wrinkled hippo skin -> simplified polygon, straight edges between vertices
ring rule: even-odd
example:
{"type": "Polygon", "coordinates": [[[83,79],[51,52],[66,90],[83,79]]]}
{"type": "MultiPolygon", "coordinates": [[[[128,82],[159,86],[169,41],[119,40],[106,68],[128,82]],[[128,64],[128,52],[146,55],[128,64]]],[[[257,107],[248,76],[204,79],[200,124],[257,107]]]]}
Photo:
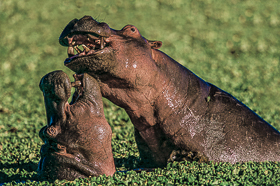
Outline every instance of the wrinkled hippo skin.
{"type": "Polygon", "coordinates": [[[77,87],[71,103],[67,103],[71,93],[71,82],[68,76],[62,71],[54,71],[44,76],[41,80],[39,85],[44,97],[48,125],[41,129],[39,135],[45,144],[40,148],[41,159],[39,163],[38,170],[39,175],[48,179],[62,179],[73,180],[76,178],[81,178],[106,174],[107,175],[113,175],[115,171],[115,167],[114,162],[111,145],[111,139],[112,131],[104,116],[103,106],[101,93],[97,81],[86,73],[82,75],[74,75],[76,82],[81,82],[81,85],[77,87]]]}
{"type": "Polygon", "coordinates": [[[211,84],[202,80],[186,68],[162,52],[158,50],[161,46],[161,41],[150,41],[141,36],[136,26],[128,25],[120,30],[111,29],[106,23],[100,23],[88,16],[79,19],[74,19],[68,24],[60,36],[60,44],[68,47],[68,57],[65,61],[65,66],[78,73],[87,73],[97,79],[103,96],[119,106],[125,109],[135,127],[135,137],[142,159],[148,158],[155,162],[156,166],[165,166],[168,161],[184,159],[197,159],[203,161],[228,162],[232,163],[252,161],[280,161],[280,135],[278,131],[247,107],[231,95],[211,84]],[[74,47],[83,44],[85,50],[74,56],[74,47]]]}

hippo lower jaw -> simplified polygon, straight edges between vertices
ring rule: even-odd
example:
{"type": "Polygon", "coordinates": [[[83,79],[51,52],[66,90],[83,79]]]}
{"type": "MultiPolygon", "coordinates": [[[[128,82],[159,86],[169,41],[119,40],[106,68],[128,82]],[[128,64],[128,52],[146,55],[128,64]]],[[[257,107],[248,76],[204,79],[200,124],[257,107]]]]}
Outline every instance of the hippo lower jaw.
{"type": "Polygon", "coordinates": [[[42,145],[40,152],[41,156],[41,159],[39,163],[38,170],[39,175],[48,179],[58,179],[62,180],[63,179],[72,180],[79,177],[82,178],[98,175],[89,165],[89,162],[85,159],[81,153],[77,152],[74,153],[66,151],[66,146],[51,140],[49,140],[46,144],[42,145]]]}
{"type": "Polygon", "coordinates": [[[46,154],[45,155],[41,157],[38,168],[38,173],[39,175],[48,179],[52,179],[53,180],[58,179],[62,180],[63,179],[72,180],[78,178],[85,178],[90,176],[94,176],[98,175],[96,171],[92,169],[89,165],[89,163],[84,160],[81,160],[82,158],[80,154],[76,155],[71,154],[63,152],[55,152],[54,150],[54,152],[46,154]]]}

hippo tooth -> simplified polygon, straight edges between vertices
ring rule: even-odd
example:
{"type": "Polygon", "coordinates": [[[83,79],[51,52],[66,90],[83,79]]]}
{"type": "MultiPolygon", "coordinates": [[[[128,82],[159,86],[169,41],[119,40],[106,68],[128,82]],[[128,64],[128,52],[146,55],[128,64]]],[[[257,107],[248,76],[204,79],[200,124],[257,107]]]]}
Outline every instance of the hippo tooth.
{"type": "Polygon", "coordinates": [[[75,41],[74,41],[70,44],[75,45],[75,41]]]}
{"type": "Polygon", "coordinates": [[[74,48],[78,53],[79,55],[82,51],[77,47],[79,46],[74,46],[74,48]]]}
{"type": "Polygon", "coordinates": [[[71,86],[74,87],[78,87],[82,85],[81,81],[74,81],[76,82],[71,82],[71,86]]]}
{"type": "Polygon", "coordinates": [[[104,47],[104,37],[101,37],[100,42],[100,48],[103,49],[104,47]]]}
{"type": "Polygon", "coordinates": [[[70,47],[69,45],[68,50],[67,52],[69,56],[71,56],[76,55],[74,53],[74,49],[71,45],[70,47]]]}
{"type": "Polygon", "coordinates": [[[84,49],[87,54],[90,50],[86,45],[82,44],[82,46],[84,49]]]}

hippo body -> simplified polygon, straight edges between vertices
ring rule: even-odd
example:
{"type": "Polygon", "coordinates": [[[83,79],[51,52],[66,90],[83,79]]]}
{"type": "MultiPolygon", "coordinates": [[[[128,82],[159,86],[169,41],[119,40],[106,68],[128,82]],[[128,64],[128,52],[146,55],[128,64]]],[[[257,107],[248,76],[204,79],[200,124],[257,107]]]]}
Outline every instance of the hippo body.
{"type": "Polygon", "coordinates": [[[65,66],[78,73],[87,73],[97,79],[103,96],[119,106],[125,109],[135,127],[135,137],[142,160],[147,158],[154,162],[156,166],[165,166],[168,161],[184,159],[197,159],[203,161],[228,162],[232,163],[252,161],[280,161],[280,133],[255,113],[231,95],[198,77],[189,70],[159,50],[161,42],[148,40],[141,36],[136,27],[129,25],[120,30],[111,29],[106,23],[100,23],[88,16],[79,19],[74,19],[68,24],[60,36],[60,44],[68,47],[68,57],[65,61],[65,66]],[[84,46],[84,51],[79,51],[75,56],[74,51],[78,45],[84,46]]]}
{"type": "Polygon", "coordinates": [[[113,175],[115,171],[115,167],[114,162],[111,145],[111,139],[112,131],[104,116],[102,98],[100,90],[96,80],[87,74],[79,75],[75,75],[76,82],[81,82],[81,87],[78,87],[74,93],[72,102],[69,105],[68,100],[71,94],[71,83],[69,78],[63,71],[54,71],[44,76],[40,83],[40,87],[44,95],[48,124],[40,130],[39,134],[44,143],[41,149],[41,159],[39,163],[38,170],[40,175],[49,179],[62,179],[73,180],[80,177],[96,176],[105,174],[108,175],[113,175]]]}

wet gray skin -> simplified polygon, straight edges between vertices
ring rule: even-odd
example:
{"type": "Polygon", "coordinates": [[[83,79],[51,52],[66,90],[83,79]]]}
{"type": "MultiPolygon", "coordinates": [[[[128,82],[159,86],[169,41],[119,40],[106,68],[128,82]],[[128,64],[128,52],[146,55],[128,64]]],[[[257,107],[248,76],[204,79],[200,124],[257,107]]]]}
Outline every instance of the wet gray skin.
{"type": "Polygon", "coordinates": [[[280,133],[255,113],[231,95],[211,84],[204,81],[164,53],[158,50],[161,45],[161,41],[150,41],[141,36],[136,26],[128,25],[120,30],[111,29],[106,23],[99,23],[89,16],[79,19],[75,19],[68,24],[60,36],[60,44],[68,47],[68,57],[65,61],[65,66],[78,73],[87,73],[98,80],[102,96],[125,109],[135,127],[135,137],[142,160],[149,160],[155,164],[151,166],[165,166],[168,161],[181,160],[189,160],[225,162],[231,163],[253,161],[280,161],[280,133]],[[81,44],[84,48],[75,55],[74,51],[81,44]]]}

